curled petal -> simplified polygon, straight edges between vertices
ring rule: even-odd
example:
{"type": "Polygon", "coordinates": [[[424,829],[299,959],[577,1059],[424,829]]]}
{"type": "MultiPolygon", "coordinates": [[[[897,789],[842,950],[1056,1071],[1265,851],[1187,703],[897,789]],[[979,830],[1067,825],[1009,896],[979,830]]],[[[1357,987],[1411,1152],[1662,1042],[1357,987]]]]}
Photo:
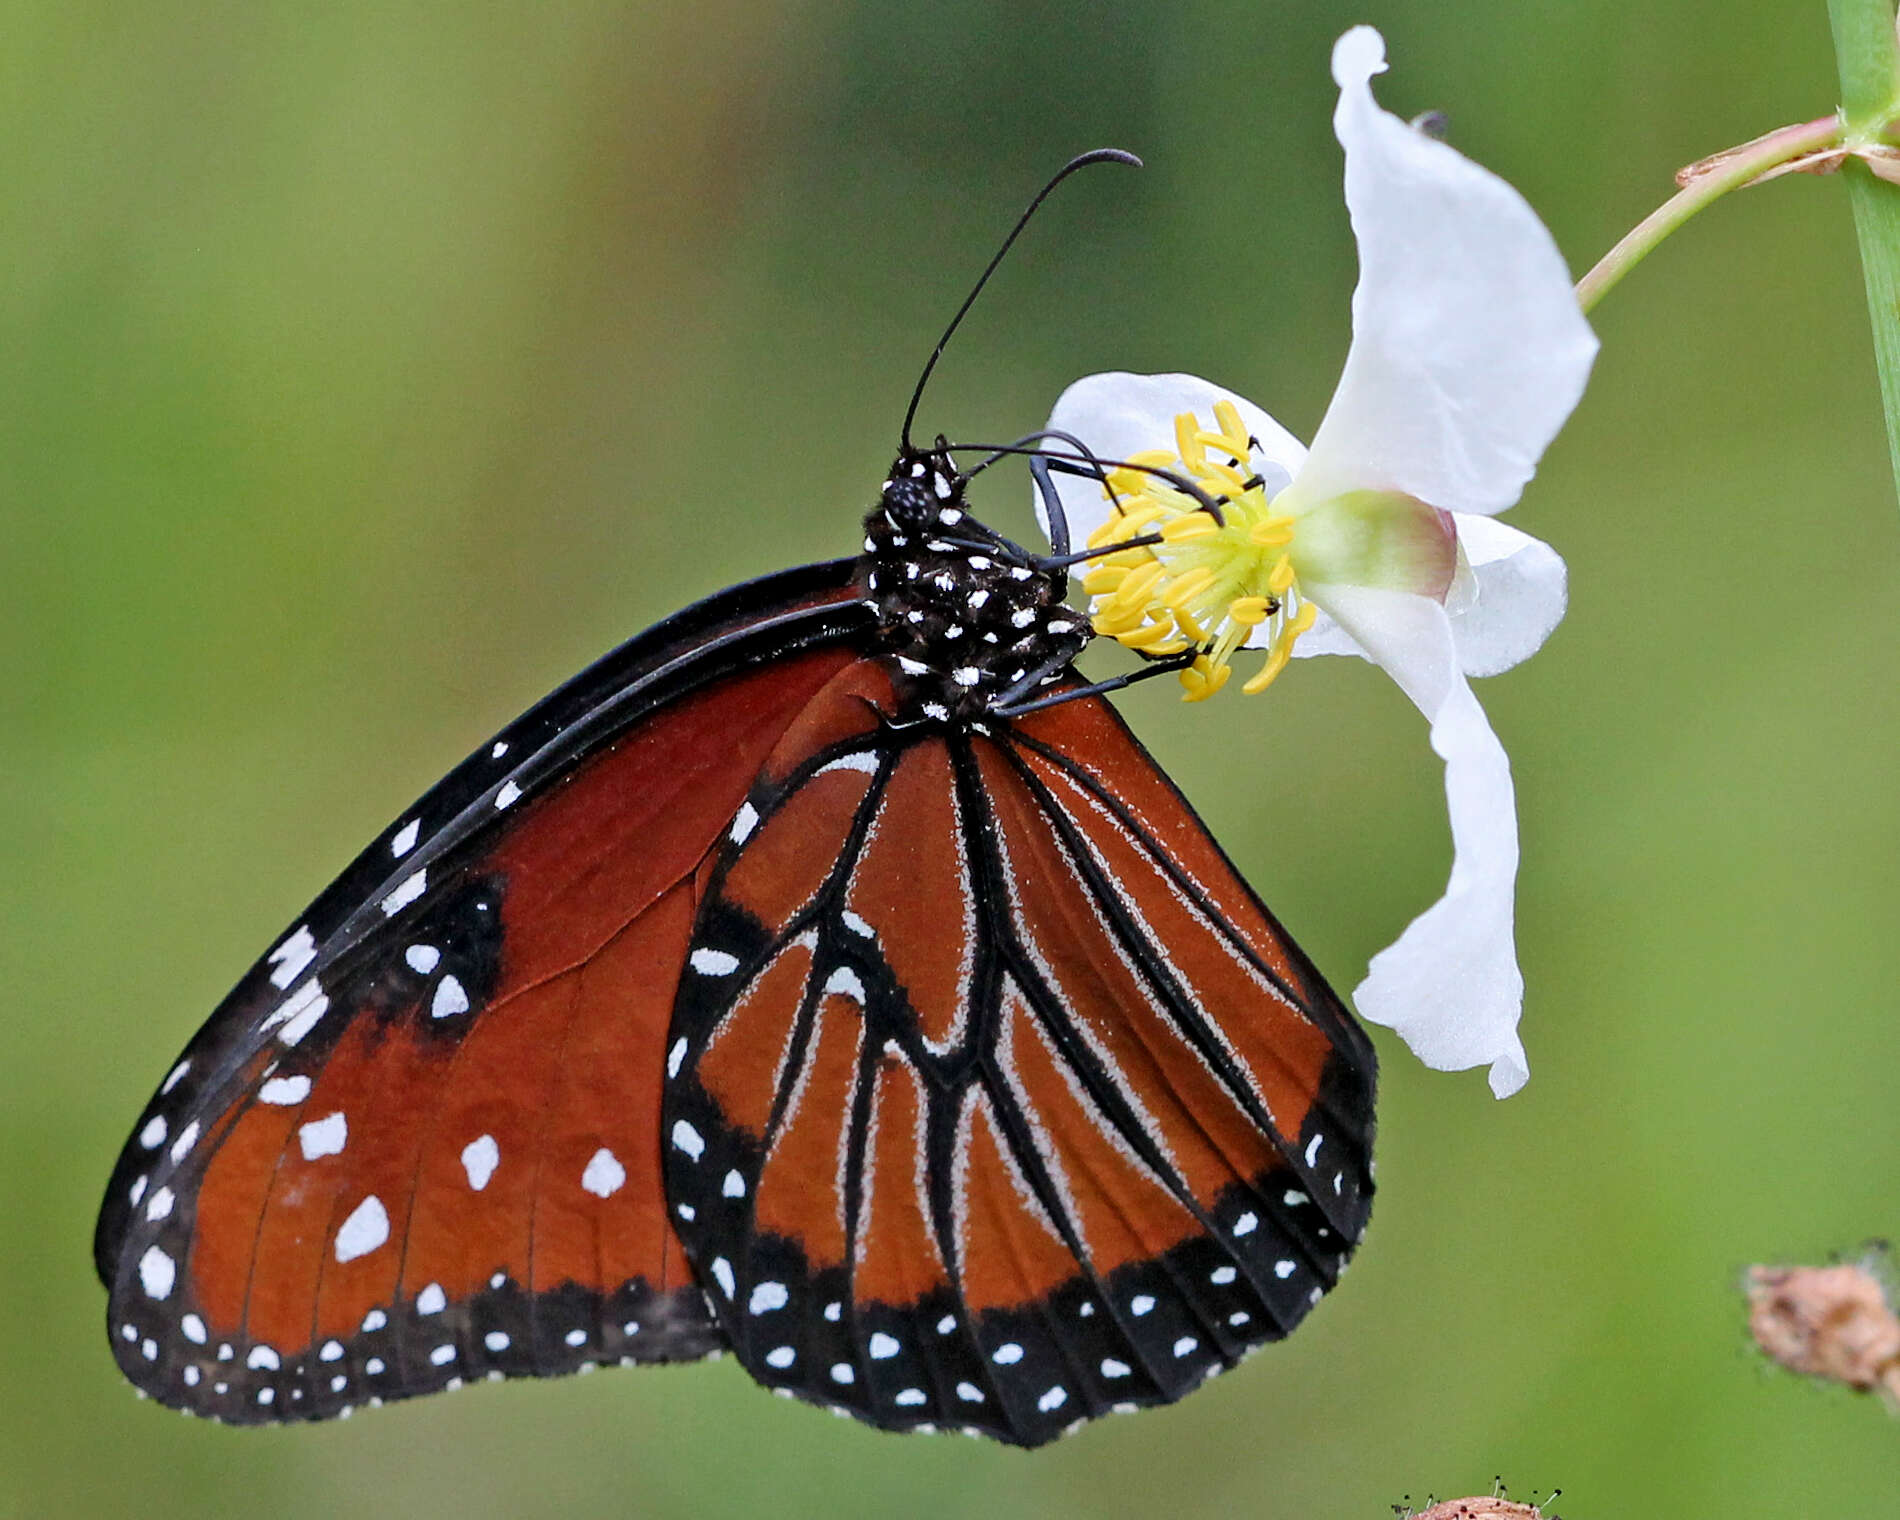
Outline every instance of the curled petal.
{"type": "MultiPolygon", "coordinates": [[[[1538,651],[1565,614],[1567,603],[1567,576],[1563,560],[1549,545],[1496,520],[1473,514],[1453,513],[1462,563],[1458,578],[1445,602],[1460,667],[1466,676],[1485,677],[1506,671],[1538,651]]],[[[1292,650],[1296,657],[1333,654],[1367,655],[1334,618],[1323,612],[1292,650]]]]}
{"type": "Polygon", "coordinates": [[[1508,759],[1460,670],[1449,616],[1439,603],[1423,597],[1360,587],[1311,586],[1307,593],[1394,679],[1431,722],[1431,743],[1446,765],[1445,784],[1455,854],[1445,895],[1410,924],[1396,943],[1375,955],[1354,999],[1362,1016],[1395,1029],[1420,1059],[1435,1069],[1454,1070],[1489,1064],[1491,1089],[1501,1099],[1519,1090],[1529,1076],[1517,1030],[1524,990],[1514,946],[1514,886],[1519,854],[1514,798],[1508,759]]]}
{"type": "Polygon", "coordinates": [[[1471,580],[1448,601],[1453,635],[1461,667],[1467,676],[1485,677],[1506,671],[1538,651],[1563,617],[1567,606],[1567,573],[1563,560],[1548,544],[1493,519],[1471,514],[1455,514],[1460,550],[1471,580]]]}
{"type": "MultiPolygon", "coordinates": [[[[1152,449],[1175,454],[1175,417],[1188,411],[1211,427],[1215,401],[1232,400],[1258,446],[1253,463],[1275,490],[1299,472],[1307,454],[1302,444],[1266,413],[1241,395],[1189,374],[1138,375],[1124,371],[1090,375],[1073,383],[1059,397],[1047,426],[1077,436],[1099,460],[1123,460],[1152,449]]],[[[1109,516],[1109,505],[1097,481],[1057,473],[1054,478],[1074,543],[1079,546],[1109,516]]],[[[1034,504],[1038,523],[1048,532],[1040,496],[1034,504]]],[[[1045,448],[1061,449],[1060,442],[1050,441],[1045,448]]]]}
{"type": "Polygon", "coordinates": [[[1377,106],[1368,81],[1385,67],[1383,45],[1376,31],[1362,26],[1346,33],[1334,48],[1333,68],[1341,91],[1334,126],[1346,153],[1345,190],[1359,252],[1360,279],[1353,298],[1353,339],[1340,386],[1316,435],[1300,491],[1321,497],[1361,489],[1399,491],[1444,508],[1492,514],[1515,503],[1542,453],[1581,396],[1598,344],[1578,306],[1562,255],[1532,209],[1508,183],[1377,106]]]}

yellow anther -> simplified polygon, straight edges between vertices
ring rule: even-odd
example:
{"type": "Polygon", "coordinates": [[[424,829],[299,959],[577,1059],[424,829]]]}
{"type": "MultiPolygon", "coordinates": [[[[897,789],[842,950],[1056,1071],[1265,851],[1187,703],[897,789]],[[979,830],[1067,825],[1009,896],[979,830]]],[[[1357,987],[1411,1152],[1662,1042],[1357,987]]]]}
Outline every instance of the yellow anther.
{"type": "Polygon", "coordinates": [[[1175,517],[1166,523],[1160,530],[1164,543],[1175,544],[1216,536],[1221,530],[1210,515],[1204,512],[1194,512],[1175,517]]]}
{"type": "Polygon", "coordinates": [[[1174,622],[1183,637],[1192,645],[1205,645],[1208,641],[1207,635],[1188,609],[1177,607],[1172,609],[1174,622]]]}
{"type": "Polygon", "coordinates": [[[1202,438],[1192,413],[1180,413],[1175,417],[1175,434],[1179,458],[1187,467],[1190,472],[1197,472],[1204,464],[1205,456],[1202,438]]]}
{"type": "Polygon", "coordinates": [[[1247,695],[1258,694],[1270,686],[1285,667],[1290,657],[1291,649],[1290,644],[1277,645],[1269,654],[1266,663],[1258,673],[1243,684],[1241,691],[1247,695]]]}
{"type": "Polygon", "coordinates": [[[1203,565],[1177,575],[1161,594],[1159,598],[1162,604],[1177,613],[1197,595],[1213,583],[1215,579],[1214,572],[1203,565]]]}
{"type": "Polygon", "coordinates": [[[1248,433],[1238,408],[1231,398],[1221,398],[1214,403],[1213,410],[1217,422],[1225,439],[1239,446],[1243,452],[1248,438],[1248,433]]]}
{"type": "Polygon", "coordinates": [[[1127,579],[1129,572],[1124,566],[1099,563],[1082,577],[1083,591],[1092,596],[1105,595],[1114,591],[1127,579]]]}
{"type": "Polygon", "coordinates": [[[1173,625],[1168,622],[1153,622],[1132,631],[1116,635],[1118,642],[1128,648],[1147,653],[1174,653],[1191,646],[1179,638],[1173,625]]]}
{"type": "Polygon", "coordinates": [[[1267,582],[1269,594],[1276,597],[1283,596],[1294,583],[1295,575],[1290,556],[1282,554],[1269,574],[1267,582]]]}
{"type": "Polygon", "coordinates": [[[1249,532],[1249,539],[1254,545],[1262,547],[1282,547],[1290,543],[1293,537],[1294,519],[1290,516],[1268,515],[1254,524],[1249,532]]]}
{"type": "Polygon", "coordinates": [[[1214,665],[1203,656],[1192,665],[1182,670],[1179,678],[1185,690],[1184,701],[1202,701],[1212,696],[1225,685],[1231,674],[1231,667],[1224,665],[1214,665]]]}
{"type": "Polygon", "coordinates": [[[1243,628],[1250,628],[1265,620],[1273,606],[1268,597],[1261,596],[1247,596],[1234,599],[1228,606],[1227,615],[1232,622],[1243,628]]]}
{"type": "Polygon", "coordinates": [[[1121,608],[1139,608],[1147,601],[1149,594],[1165,575],[1165,568],[1159,561],[1151,560],[1146,564],[1131,571],[1111,599],[1111,606],[1121,608]]]}

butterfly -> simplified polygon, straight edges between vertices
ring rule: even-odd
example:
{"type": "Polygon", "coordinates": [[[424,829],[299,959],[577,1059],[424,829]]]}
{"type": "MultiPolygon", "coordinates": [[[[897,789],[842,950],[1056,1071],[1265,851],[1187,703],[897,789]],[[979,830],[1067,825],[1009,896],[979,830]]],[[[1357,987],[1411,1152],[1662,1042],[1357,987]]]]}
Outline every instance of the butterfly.
{"type": "Polygon", "coordinates": [[[234,1424],[313,1420],[469,1382],[732,1353],[757,1382],[893,1430],[957,1428],[1035,1446],[1100,1413],[1172,1401],[1299,1323],[1344,1270],[1369,1214],[1375,1059],[1365,1035],[1105,699],[1137,674],[1090,685],[1072,667],[1093,633],[1066,598],[1072,562],[1047,470],[1102,471],[1073,446],[1033,454],[1056,552],[1032,554],[978,521],[966,496],[974,475],[1040,435],[962,470],[952,445],[909,442],[926,367],[859,553],[720,591],[631,639],[506,726],[387,827],[246,973],[160,1082],[113,1170],[94,1239],[116,1361],[136,1387],[167,1405],[234,1424]]]}

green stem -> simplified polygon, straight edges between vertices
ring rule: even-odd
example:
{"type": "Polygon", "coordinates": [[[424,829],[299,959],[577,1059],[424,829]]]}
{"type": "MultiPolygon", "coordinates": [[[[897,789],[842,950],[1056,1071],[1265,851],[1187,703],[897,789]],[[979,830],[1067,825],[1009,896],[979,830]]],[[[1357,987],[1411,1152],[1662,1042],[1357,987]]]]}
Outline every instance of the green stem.
{"type": "MultiPolygon", "coordinates": [[[[1882,181],[1860,163],[1851,162],[1844,166],[1861,255],[1892,469],[1900,490],[1900,186],[1882,181]]],[[[1900,91],[1900,55],[1897,51],[1891,0],[1828,0],[1838,62],[1844,114],[1851,134],[1874,137],[1894,114],[1900,91]]]]}
{"type": "Polygon", "coordinates": [[[1831,115],[1812,122],[1784,127],[1709,161],[1677,194],[1660,206],[1620,240],[1577,285],[1578,300],[1586,313],[1657,245],[1706,205],[1790,160],[1834,146],[1840,139],[1840,121],[1831,115]]]}

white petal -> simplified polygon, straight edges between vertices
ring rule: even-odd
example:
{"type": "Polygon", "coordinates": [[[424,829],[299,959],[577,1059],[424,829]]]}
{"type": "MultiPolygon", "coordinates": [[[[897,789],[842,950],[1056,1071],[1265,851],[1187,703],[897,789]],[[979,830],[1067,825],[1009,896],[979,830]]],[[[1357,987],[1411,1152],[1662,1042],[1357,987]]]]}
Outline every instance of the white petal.
{"type": "MultiPolygon", "coordinates": [[[[1251,462],[1267,481],[1270,496],[1299,473],[1307,455],[1303,445],[1269,415],[1238,394],[1195,376],[1184,374],[1141,375],[1124,372],[1108,372],[1085,377],[1069,386],[1058,399],[1047,427],[1074,435],[1100,460],[1124,460],[1137,453],[1158,448],[1175,455],[1175,417],[1191,411],[1208,427],[1214,426],[1213,406],[1221,398],[1233,401],[1249,431],[1260,446],[1251,462]]],[[[1069,522],[1072,546],[1079,549],[1109,514],[1109,505],[1098,481],[1059,474],[1052,475],[1069,522]]],[[[1035,503],[1038,524],[1048,531],[1039,493],[1035,503]]],[[[1064,445],[1052,440],[1043,447],[1060,450],[1064,445]]]]}
{"type": "Polygon", "coordinates": [[[1493,513],[1515,503],[1543,451],[1579,400],[1597,347],[1553,239],[1521,196],[1503,180],[1375,105],[1368,79],[1383,68],[1383,44],[1370,28],[1356,28],[1339,39],[1332,64],[1341,90],[1334,127],[1346,154],[1345,191],[1359,250],[1360,278],[1353,300],[1353,340],[1339,387],[1315,438],[1301,490],[1324,496],[1356,489],[1396,490],[1448,509],[1493,513]]]}
{"type": "Polygon", "coordinates": [[[1517,1028],[1524,991],[1514,947],[1513,900],[1519,848],[1509,761],[1459,668],[1449,615],[1431,599],[1368,588],[1312,586],[1306,589],[1397,682],[1431,722],[1431,744],[1442,759],[1455,858],[1444,896],[1409,925],[1398,941],[1375,956],[1353,999],[1366,1019],[1393,1027],[1427,1066],[1450,1071],[1489,1063],[1491,1088],[1500,1099],[1520,1089],[1529,1075],[1517,1028]]]}
{"type": "Polygon", "coordinates": [[[1461,553],[1471,573],[1471,582],[1450,604],[1452,631],[1462,669],[1467,676],[1487,677],[1511,668],[1537,651],[1562,619],[1567,605],[1567,574],[1563,559],[1547,544],[1508,525],[1483,516],[1455,513],[1461,553]]]}
{"type": "MultiPolygon", "coordinates": [[[[1484,677],[1508,670],[1537,651],[1564,616],[1568,599],[1565,563],[1552,547],[1497,520],[1473,514],[1454,513],[1463,565],[1446,605],[1460,665],[1467,676],[1484,677]]],[[[1336,620],[1321,610],[1312,628],[1293,646],[1296,657],[1335,654],[1368,656],[1336,620]]]]}

